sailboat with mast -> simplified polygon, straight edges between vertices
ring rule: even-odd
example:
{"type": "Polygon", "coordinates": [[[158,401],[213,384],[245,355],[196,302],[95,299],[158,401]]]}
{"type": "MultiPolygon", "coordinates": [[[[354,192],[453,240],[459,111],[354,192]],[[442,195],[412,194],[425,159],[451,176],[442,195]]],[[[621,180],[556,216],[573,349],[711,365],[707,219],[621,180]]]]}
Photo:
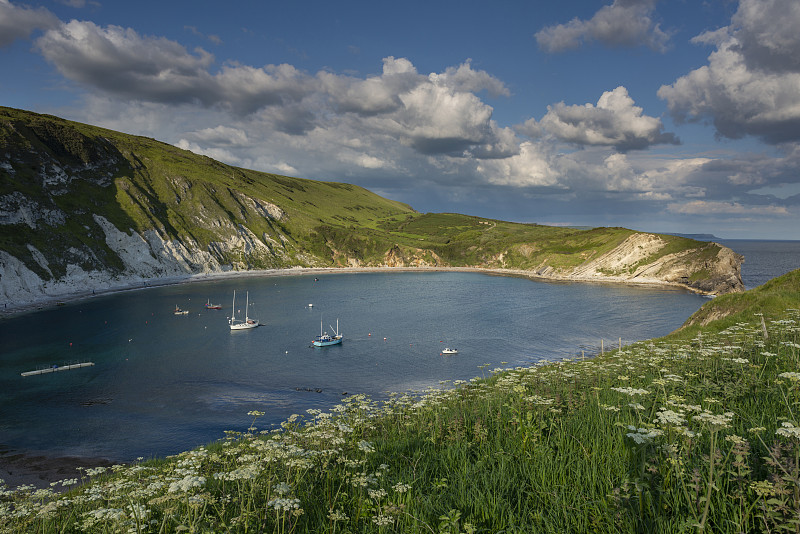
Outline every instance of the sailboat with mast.
{"type": "Polygon", "coordinates": [[[337,317],[337,326],[335,331],[332,326],[330,328],[335,332],[333,336],[323,331],[322,319],[320,325],[320,335],[316,336],[315,340],[311,344],[318,347],[327,346],[341,344],[343,339],[343,335],[338,332],[339,328],[338,319],[337,317]]]}
{"type": "Polygon", "coordinates": [[[254,328],[259,326],[259,321],[252,319],[250,319],[248,314],[249,310],[249,292],[247,292],[245,315],[245,319],[243,320],[235,318],[235,291],[234,289],[233,298],[233,305],[231,317],[229,321],[230,329],[233,330],[242,330],[254,328]]]}

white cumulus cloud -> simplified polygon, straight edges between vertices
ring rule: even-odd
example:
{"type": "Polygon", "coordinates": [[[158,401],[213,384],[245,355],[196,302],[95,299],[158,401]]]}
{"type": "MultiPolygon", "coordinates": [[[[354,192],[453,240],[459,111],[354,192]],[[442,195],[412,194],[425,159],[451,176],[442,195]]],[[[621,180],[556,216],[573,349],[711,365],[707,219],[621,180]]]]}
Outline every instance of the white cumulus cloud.
{"type": "Polygon", "coordinates": [[[707,121],[712,123],[720,135],[737,139],[751,134],[772,143],[800,140],[800,30],[800,3],[795,0],[742,0],[730,26],[697,37],[694,42],[716,44],[716,50],[709,56],[707,64],[681,77],[672,84],[661,86],[657,95],[666,101],[673,116],[679,121],[707,121]]]}
{"type": "MultiPolygon", "coordinates": [[[[74,20],[47,32],[37,40],[38,49],[64,76],[96,92],[131,101],[197,106],[225,110],[242,117],[250,116],[269,123],[274,130],[292,135],[303,135],[315,129],[340,128],[344,125],[378,136],[391,138],[424,154],[466,155],[474,151],[493,157],[516,153],[516,147],[509,140],[509,131],[497,127],[491,120],[492,109],[474,93],[484,90],[496,95],[509,95],[503,83],[485,72],[473,69],[469,61],[440,73],[421,75],[407,58],[384,58],[382,75],[359,78],[326,72],[309,75],[288,64],[257,67],[227,62],[214,72],[214,56],[199,48],[191,52],[177,42],[162,38],[142,35],[131,29],[116,26],[100,27],[93,23],[74,20]]],[[[194,132],[188,141],[201,141],[200,133],[194,132]]]]}
{"type": "Polygon", "coordinates": [[[271,65],[261,68],[226,64],[216,75],[209,70],[215,59],[211,54],[200,48],[191,53],[178,43],[164,38],[143,36],[131,29],[117,26],[100,27],[91,22],[74,20],[46,33],[35,42],[43,56],[57,68],[65,77],[89,87],[120,97],[145,101],[175,104],[198,104],[206,107],[220,106],[238,113],[251,113],[262,107],[300,100],[310,89],[310,78],[289,65],[271,65]]]}
{"type": "Polygon", "coordinates": [[[663,132],[663,125],[660,119],[644,115],[641,107],[635,106],[634,100],[630,97],[625,87],[620,86],[612,91],[604,92],[598,101],[596,106],[591,104],[566,106],[563,102],[548,107],[548,112],[537,125],[563,141],[584,145],[610,146],[622,151],[634,149],[643,149],[655,144],[665,143],[679,144],[674,134],[663,132]]]}
{"type": "Polygon", "coordinates": [[[403,104],[398,95],[414,90],[418,86],[426,82],[426,77],[419,74],[411,62],[404,58],[387,57],[383,59],[383,71],[381,76],[371,76],[364,79],[339,75],[328,72],[320,72],[317,76],[321,83],[322,89],[330,99],[332,104],[337,111],[344,112],[351,112],[366,116],[375,115],[393,112],[401,108],[403,104]]]}
{"type": "Polygon", "coordinates": [[[444,85],[451,88],[455,91],[462,92],[470,92],[474,93],[485,89],[491,96],[510,96],[510,92],[506,86],[501,81],[484,71],[477,71],[472,69],[470,59],[457,67],[448,67],[443,74],[432,73],[429,77],[433,83],[444,85]]]}
{"type": "Polygon", "coordinates": [[[613,4],[604,6],[590,19],[584,20],[576,18],[567,23],[544,28],[535,34],[539,46],[549,52],[558,52],[577,48],[587,41],[595,40],[607,46],[622,47],[647,46],[658,51],[665,51],[670,37],[653,18],[656,0],[615,0],[613,4]]]}
{"type": "Polygon", "coordinates": [[[529,142],[522,142],[519,148],[519,153],[508,158],[486,160],[478,162],[477,170],[489,183],[517,187],[555,187],[561,189],[566,189],[563,185],[559,183],[559,172],[553,168],[550,156],[542,145],[529,142]]]}

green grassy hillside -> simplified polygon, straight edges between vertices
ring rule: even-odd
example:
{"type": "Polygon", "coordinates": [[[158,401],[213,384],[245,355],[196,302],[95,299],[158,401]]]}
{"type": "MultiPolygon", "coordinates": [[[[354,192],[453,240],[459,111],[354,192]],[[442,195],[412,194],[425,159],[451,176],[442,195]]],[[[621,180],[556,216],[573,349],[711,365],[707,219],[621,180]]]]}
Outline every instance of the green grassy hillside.
{"type": "MultiPolygon", "coordinates": [[[[118,231],[160,241],[187,251],[191,271],[200,273],[212,260],[223,268],[241,269],[360,266],[465,266],[532,270],[569,270],[599,257],[617,247],[636,232],[621,228],[569,229],[514,223],[449,213],[417,213],[410,206],[380,197],[356,185],[301,179],[238,168],[150,139],[20,110],[0,107],[0,249],[19,259],[43,280],[63,278],[73,264],[86,271],[123,273],[128,267],[97,217],[110,222],[118,231]]],[[[630,275],[639,266],[669,254],[687,252],[685,263],[692,266],[681,280],[690,285],[714,276],[712,267],[720,246],[663,234],[661,247],[625,269],[602,271],[606,275],[630,275]]]]}
{"type": "Polygon", "coordinates": [[[374,227],[387,217],[413,213],[409,206],[382,198],[354,185],[306,180],[252,171],[229,166],[158,141],[9,108],[0,108],[0,154],[4,153],[11,168],[0,169],[0,196],[18,192],[34,202],[40,212],[65,214],[53,224],[39,224],[34,228],[22,222],[0,226],[0,247],[21,259],[38,274],[47,276],[33,259],[28,244],[32,245],[48,258],[55,276],[60,275],[58,257],[70,257],[70,249],[91,251],[88,267],[122,267],[103,241],[103,233],[92,215],[101,215],[124,232],[156,230],[166,239],[193,242],[203,250],[213,242],[235,234],[240,224],[257,236],[267,236],[292,245],[284,259],[272,258],[266,261],[246,262],[246,267],[278,267],[310,263],[297,257],[303,249],[322,249],[313,230],[321,225],[374,227]],[[249,204],[248,199],[275,204],[285,214],[279,218],[269,218],[249,204]],[[47,230],[46,226],[59,226],[58,237],[47,230]],[[50,177],[60,173],[65,176],[60,184],[50,177]]]}

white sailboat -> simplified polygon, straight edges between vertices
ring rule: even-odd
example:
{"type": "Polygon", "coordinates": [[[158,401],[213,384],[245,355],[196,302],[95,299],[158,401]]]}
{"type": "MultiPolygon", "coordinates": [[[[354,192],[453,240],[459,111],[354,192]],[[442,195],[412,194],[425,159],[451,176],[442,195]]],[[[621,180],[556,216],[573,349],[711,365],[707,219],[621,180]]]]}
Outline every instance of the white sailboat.
{"type": "Polygon", "coordinates": [[[231,330],[242,330],[254,328],[259,326],[259,321],[252,319],[250,319],[248,315],[249,307],[249,291],[247,295],[245,317],[244,321],[235,319],[235,291],[234,289],[232,314],[229,322],[231,330]]]}

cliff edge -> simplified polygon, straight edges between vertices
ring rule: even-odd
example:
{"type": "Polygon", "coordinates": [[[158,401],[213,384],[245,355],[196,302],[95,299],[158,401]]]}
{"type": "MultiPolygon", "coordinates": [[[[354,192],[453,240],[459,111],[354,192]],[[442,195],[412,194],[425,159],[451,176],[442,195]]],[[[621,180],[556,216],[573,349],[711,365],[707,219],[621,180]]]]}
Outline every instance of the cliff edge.
{"type": "Polygon", "coordinates": [[[708,295],[743,291],[739,267],[743,258],[722,246],[676,236],[643,233],[623,228],[580,229],[516,223],[452,213],[420,213],[405,204],[387,199],[352,184],[308,180],[233,167],[158,141],[21,110],[0,107],[0,301],[6,309],[98,292],[187,279],[196,275],[298,268],[361,268],[366,267],[475,268],[554,279],[679,285],[708,295]]]}
{"type": "Polygon", "coordinates": [[[630,236],[616,248],[570,271],[551,273],[551,277],[573,280],[612,280],[635,283],[664,283],[686,287],[703,294],[715,295],[745,291],[741,277],[741,265],[745,258],[730,249],[716,243],[701,244],[696,248],[685,249],[677,252],[669,252],[668,244],[662,235],[643,233],[638,233],[630,236]]]}

